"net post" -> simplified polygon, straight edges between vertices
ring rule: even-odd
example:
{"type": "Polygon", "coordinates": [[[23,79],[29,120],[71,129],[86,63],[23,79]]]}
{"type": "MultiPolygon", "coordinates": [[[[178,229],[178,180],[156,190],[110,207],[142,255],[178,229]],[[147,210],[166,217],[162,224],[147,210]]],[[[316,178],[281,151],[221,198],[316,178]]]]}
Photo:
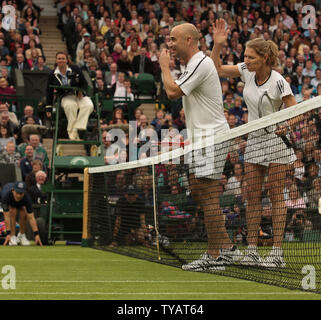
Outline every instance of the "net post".
{"type": "Polygon", "coordinates": [[[161,260],[160,254],[159,239],[159,233],[157,219],[157,213],[156,196],[156,192],[155,173],[155,164],[152,164],[152,169],[153,187],[153,200],[154,204],[153,208],[154,214],[154,220],[156,236],[156,240],[157,252],[158,260],[161,260]]]}
{"type": "Polygon", "coordinates": [[[83,224],[82,243],[82,247],[88,247],[88,213],[89,193],[89,174],[88,167],[84,168],[84,173],[83,192],[83,224]]]}

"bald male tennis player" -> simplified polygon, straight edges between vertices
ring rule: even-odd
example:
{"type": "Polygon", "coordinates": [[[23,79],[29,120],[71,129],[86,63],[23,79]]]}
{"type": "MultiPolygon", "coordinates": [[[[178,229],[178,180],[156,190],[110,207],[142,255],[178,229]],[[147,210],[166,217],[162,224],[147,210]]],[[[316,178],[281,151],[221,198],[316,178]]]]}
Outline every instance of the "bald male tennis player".
{"type": "MultiPolygon", "coordinates": [[[[167,49],[163,49],[159,60],[162,72],[164,87],[169,99],[178,99],[182,97],[187,129],[194,144],[204,140],[204,130],[211,131],[216,135],[230,131],[223,110],[222,92],[219,77],[212,59],[198,49],[199,33],[194,25],[188,23],[184,23],[173,28],[170,34],[170,41],[167,49]],[[171,57],[182,59],[186,65],[186,70],[176,82],[172,77],[169,66],[171,57]]],[[[189,179],[193,198],[203,209],[208,239],[208,247],[207,252],[203,253],[200,258],[182,266],[183,269],[189,271],[224,270],[226,266],[242,259],[242,253],[232,243],[226,231],[224,218],[219,206],[219,180],[222,174],[228,150],[228,143],[216,145],[212,151],[214,164],[211,170],[202,170],[199,159],[199,152],[194,152],[194,160],[189,173],[189,179]]]]}

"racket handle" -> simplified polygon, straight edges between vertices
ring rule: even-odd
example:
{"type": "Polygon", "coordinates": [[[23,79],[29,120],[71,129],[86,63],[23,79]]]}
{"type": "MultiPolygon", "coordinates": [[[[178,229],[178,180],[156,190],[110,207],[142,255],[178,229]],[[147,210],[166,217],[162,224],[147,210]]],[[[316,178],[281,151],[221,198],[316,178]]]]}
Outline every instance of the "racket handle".
{"type": "Polygon", "coordinates": [[[283,141],[287,147],[288,148],[292,148],[293,147],[291,142],[290,142],[286,136],[287,135],[282,135],[281,137],[283,141]]]}

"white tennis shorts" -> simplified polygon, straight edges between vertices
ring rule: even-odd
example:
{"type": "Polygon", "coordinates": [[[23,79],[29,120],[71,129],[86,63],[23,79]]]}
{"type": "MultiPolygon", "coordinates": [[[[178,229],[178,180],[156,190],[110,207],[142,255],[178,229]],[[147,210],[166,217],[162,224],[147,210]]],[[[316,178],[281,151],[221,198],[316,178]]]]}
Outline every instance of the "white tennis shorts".
{"type": "Polygon", "coordinates": [[[190,156],[192,160],[189,166],[189,173],[194,175],[197,178],[205,178],[213,180],[219,180],[223,173],[225,164],[227,157],[229,151],[230,141],[225,141],[223,143],[211,146],[206,147],[202,149],[194,150],[192,151],[190,156]]]}

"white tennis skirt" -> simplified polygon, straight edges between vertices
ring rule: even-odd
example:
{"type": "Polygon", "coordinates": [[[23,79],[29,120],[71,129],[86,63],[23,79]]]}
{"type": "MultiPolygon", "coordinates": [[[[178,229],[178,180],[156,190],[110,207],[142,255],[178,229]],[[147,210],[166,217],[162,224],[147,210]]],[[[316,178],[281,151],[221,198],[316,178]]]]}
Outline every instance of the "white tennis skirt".
{"type": "Polygon", "coordinates": [[[288,148],[283,141],[281,137],[277,136],[274,132],[271,133],[267,132],[263,129],[248,134],[247,145],[244,157],[244,162],[268,166],[272,163],[283,164],[292,164],[296,159],[296,157],[293,148],[288,148]]]}

